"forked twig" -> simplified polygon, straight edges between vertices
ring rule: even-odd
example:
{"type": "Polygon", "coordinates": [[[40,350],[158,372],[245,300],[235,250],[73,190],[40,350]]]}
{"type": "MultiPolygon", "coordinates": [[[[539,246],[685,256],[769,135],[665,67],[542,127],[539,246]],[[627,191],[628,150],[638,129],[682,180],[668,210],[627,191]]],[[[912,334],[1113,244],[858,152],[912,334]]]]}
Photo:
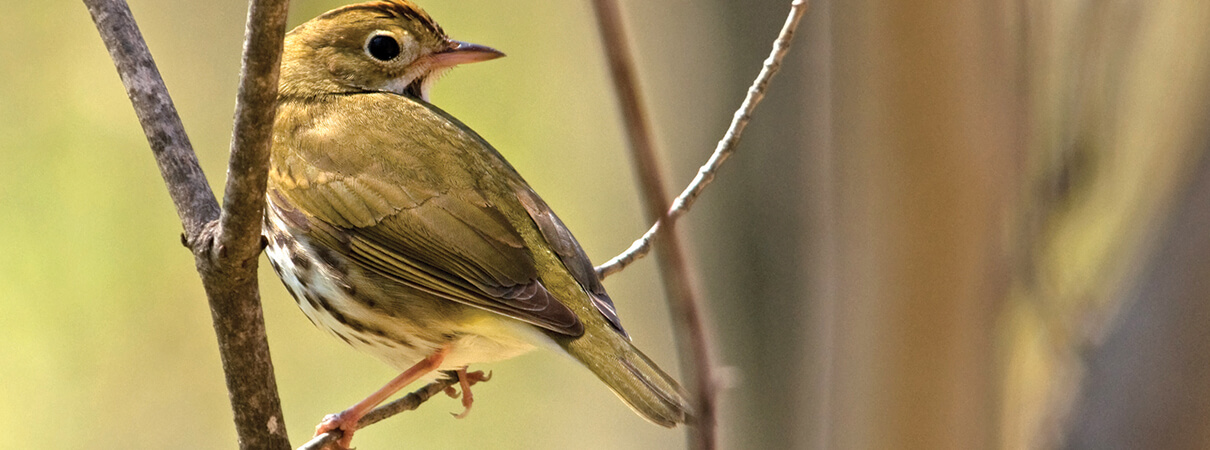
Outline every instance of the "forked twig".
{"type": "Polygon", "coordinates": [[[84,0],[128,93],[185,230],[184,240],[194,254],[195,264],[208,298],[241,449],[289,449],[263,322],[256,275],[269,146],[276,103],[278,72],[288,4],[286,0],[252,0],[249,6],[235,130],[232,142],[224,209],[220,207],[207,182],[157,68],[125,0],[84,0]]]}

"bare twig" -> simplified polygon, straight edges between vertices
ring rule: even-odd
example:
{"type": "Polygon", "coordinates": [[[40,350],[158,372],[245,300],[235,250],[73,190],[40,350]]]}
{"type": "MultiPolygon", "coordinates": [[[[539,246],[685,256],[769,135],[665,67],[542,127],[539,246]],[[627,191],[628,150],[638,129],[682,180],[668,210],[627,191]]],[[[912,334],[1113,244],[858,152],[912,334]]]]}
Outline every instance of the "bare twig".
{"type": "Polygon", "coordinates": [[[620,271],[633,262],[647,255],[664,222],[671,224],[688,211],[707,185],[712,182],[719,166],[735,152],[739,139],[747,125],[756,106],[763,98],[770,81],[780,68],[781,63],[788,51],[795,31],[808,5],[808,0],[796,0],[791,3],[791,10],[781,31],[773,45],[773,49],[736,113],[728,129],[717,145],[715,151],[686,188],[672,203],[671,207],[663,217],[654,223],[650,229],[624,252],[596,268],[598,275],[602,279],[620,271]]]}
{"type": "Polygon", "coordinates": [[[674,229],[676,219],[687,211],[702,191],[713,179],[720,165],[734,152],[739,138],[750,119],[753,110],[763,97],[770,80],[780,67],[796,28],[806,8],[806,0],[792,1],[790,14],[773,46],[773,50],[714,153],[685,190],[670,206],[666,201],[647,115],[641,103],[632,56],[627,46],[625,31],[616,4],[613,0],[593,0],[595,10],[630,141],[644,196],[647,216],[655,224],[625,252],[596,269],[601,279],[619,271],[648,252],[654,241],[661,247],[658,259],[666,290],[678,328],[678,343],[683,355],[683,367],[692,380],[696,399],[695,429],[691,443],[695,449],[712,449],[716,447],[716,404],[717,390],[709,334],[705,331],[704,314],[693,285],[682,245],[674,229]]]}
{"type": "MultiPolygon", "coordinates": [[[[242,448],[289,448],[265,330],[257,280],[257,269],[268,167],[268,158],[275,114],[279,70],[289,0],[252,0],[249,5],[234,128],[223,211],[220,217],[217,236],[211,241],[210,258],[198,258],[198,268],[212,268],[201,272],[208,295],[240,442],[242,448]],[[247,442],[251,435],[259,442],[247,442]]],[[[196,247],[192,248],[197,255],[206,250],[196,247]]]]}
{"type": "Polygon", "coordinates": [[[250,3],[242,61],[242,69],[236,107],[234,130],[230,147],[231,151],[221,224],[223,231],[219,241],[220,249],[236,246],[247,253],[236,257],[256,257],[260,251],[259,241],[261,234],[269,161],[270,147],[276,110],[279,73],[289,0],[257,0],[250,3]]]}
{"type": "MultiPolygon", "coordinates": [[[[693,382],[695,414],[690,441],[693,447],[699,449],[712,449],[716,447],[716,395],[714,369],[711,359],[710,339],[705,330],[703,314],[682,245],[673,225],[671,221],[659,231],[661,248],[658,258],[666,294],[672,308],[684,372],[693,382]]],[[[593,0],[592,2],[624,120],[636,171],[639,177],[647,218],[657,222],[669,208],[648,116],[641,100],[634,61],[627,40],[627,36],[617,4],[614,0],[593,0]]]]}
{"type": "MultiPolygon", "coordinates": [[[[358,429],[378,422],[401,412],[414,410],[433,396],[452,386],[458,382],[456,378],[448,377],[432,382],[413,392],[394,401],[381,406],[373,410],[358,421],[358,429]]],[[[342,436],[342,432],[336,430],[317,436],[297,449],[300,450],[326,450],[333,449],[332,445],[339,441],[342,436]]]]}
{"type": "Polygon", "coordinates": [[[120,0],[84,0],[85,4],[90,13],[118,71],[150,145],[186,233],[190,238],[199,235],[205,224],[218,218],[221,211],[201,169],[179,117],[156,66],[126,3],[120,0]]]}
{"type": "Polygon", "coordinates": [[[284,425],[268,349],[257,286],[256,272],[269,143],[275,108],[277,79],[288,2],[284,0],[253,0],[250,5],[244,59],[224,211],[211,192],[153,60],[124,0],[84,0],[112,57],[145,132],[185,230],[185,241],[195,255],[195,264],[208,295],[241,449],[290,449],[284,425]]]}

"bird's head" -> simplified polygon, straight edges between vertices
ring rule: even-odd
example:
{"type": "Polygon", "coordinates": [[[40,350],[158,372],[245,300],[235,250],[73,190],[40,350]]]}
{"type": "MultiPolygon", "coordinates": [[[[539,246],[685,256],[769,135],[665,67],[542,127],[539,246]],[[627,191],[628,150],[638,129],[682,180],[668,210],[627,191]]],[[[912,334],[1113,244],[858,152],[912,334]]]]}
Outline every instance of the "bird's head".
{"type": "Polygon", "coordinates": [[[397,93],[428,101],[429,92],[437,78],[456,65],[499,58],[505,54],[491,48],[449,39],[438,25],[421,9],[410,1],[396,0],[356,4],[336,9],[298,26],[287,34],[282,60],[280,95],[284,97],[306,97],[327,94],[373,91],[397,93]]]}

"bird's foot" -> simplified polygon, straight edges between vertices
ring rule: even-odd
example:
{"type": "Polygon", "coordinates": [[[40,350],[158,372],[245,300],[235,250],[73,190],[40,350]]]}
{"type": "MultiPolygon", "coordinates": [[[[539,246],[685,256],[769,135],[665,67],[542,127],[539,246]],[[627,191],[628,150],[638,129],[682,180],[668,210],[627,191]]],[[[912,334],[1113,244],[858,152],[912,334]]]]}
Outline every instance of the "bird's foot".
{"type": "Polygon", "coordinates": [[[354,432],[357,430],[357,424],[361,417],[355,414],[351,414],[349,409],[340,413],[327,415],[320,424],[316,426],[315,437],[333,431],[340,431],[341,437],[336,443],[336,448],[343,449],[349,449],[354,432]]]}
{"type": "Polygon", "coordinates": [[[463,413],[450,413],[455,417],[460,419],[467,416],[473,404],[473,395],[470,389],[471,386],[479,382],[485,382],[490,380],[492,376],[491,372],[485,373],[481,371],[467,372],[466,367],[455,371],[451,371],[451,375],[455,376],[458,381],[461,388],[461,392],[452,386],[446,388],[444,392],[452,398],[458,398],[461,396],[464,409],[463,413]]]}
{"type": "Polygon", "coordinates": [[[341,449],[348,449],[354,432],[358,429],[358,423],[361,418],[396,392],[424,375],[437,369],[441,364],[449,350],[448,347],[443,347],[406,370],[377,391],[351,407],[337,414],[329,415],[316,427],[316,436],[332,431],[339,430],[343,434],[336,445],[341,449]]]}

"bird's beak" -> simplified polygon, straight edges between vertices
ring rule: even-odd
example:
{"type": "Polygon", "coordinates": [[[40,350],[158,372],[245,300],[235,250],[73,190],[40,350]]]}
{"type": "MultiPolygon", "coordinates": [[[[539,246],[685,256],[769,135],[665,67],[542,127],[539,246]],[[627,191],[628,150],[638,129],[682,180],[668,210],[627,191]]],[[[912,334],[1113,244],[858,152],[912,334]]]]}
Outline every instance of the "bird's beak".
{"type": "Polygon", "coordinates": [[[425,101],[429,100],[428,94],[434,82],[450,69],[457,65],[494,59],[505,56],[502,52],[485,46],[452,40],[448,40],[446,49],[435,52],[419,58],[408,66],[403,74],[386,89],[401,94],[408,94],[425,101]]]}
{"type": "Polygon", "coordinates": [[[449,68],[463,64],[490,60],[506,56],[502,52],[486,46],[453,40],[448,40],[449,48],[445,50],[428,55],[430,70],[449,68]]]}

